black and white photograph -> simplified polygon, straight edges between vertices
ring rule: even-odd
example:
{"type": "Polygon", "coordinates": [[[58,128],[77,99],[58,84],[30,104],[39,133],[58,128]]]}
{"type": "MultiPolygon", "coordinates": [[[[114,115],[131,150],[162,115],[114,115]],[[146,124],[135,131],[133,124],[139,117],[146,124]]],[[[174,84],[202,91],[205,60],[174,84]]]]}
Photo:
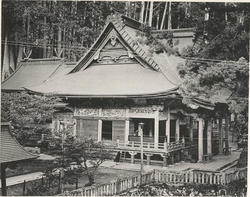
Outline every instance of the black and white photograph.
{"type": "Polygon", "coordinates": [[[250,2],[245,1],[128,1],[36,0],[1,0],[1,82],[0,189],[0,196],[192,196],[221,196],[246,197],[249,192],[247,188],[248,147],[249,49],[250,2]]]}

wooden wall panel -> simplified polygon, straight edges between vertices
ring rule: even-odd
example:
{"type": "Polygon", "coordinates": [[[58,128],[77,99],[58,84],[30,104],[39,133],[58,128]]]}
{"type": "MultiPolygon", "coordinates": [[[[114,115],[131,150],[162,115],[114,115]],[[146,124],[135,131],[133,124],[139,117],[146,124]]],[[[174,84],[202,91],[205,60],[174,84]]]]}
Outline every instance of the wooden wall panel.
{"type": "Polygon", "coordinates": [[[124,141],[125,135],[125,121],[123,120],[116,120],[112,121],[112,141],[116,141],[118,138],[120,141],[124,141]]]}
{"type": "Polygon", "coordinates": [[[96,139],[97,139],[98,127],[98,120],[90,120],[78,119],[77,122],[77,127],[76,125],[77,132],[77,136],[82,137],[90,137],[96,139]]]}

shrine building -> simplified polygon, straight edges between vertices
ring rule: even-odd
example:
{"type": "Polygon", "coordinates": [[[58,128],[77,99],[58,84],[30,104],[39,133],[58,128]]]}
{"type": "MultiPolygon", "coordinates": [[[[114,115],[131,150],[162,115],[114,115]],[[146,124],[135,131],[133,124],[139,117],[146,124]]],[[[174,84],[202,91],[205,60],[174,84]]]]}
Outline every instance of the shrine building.
{"type": "MultiPolygon", "coordinates": [[[[118,161],[138,162],[140,158],[141,143],[139,133],[143,130],[143,149],[146,164],[153,164],[166,165],[183,160],[197,161],[210,160],[212,156],[223,152],[228,145],[228,115],[227,106],[222,103],[212,103],[200,98],[192,98],[190,104],[184,104],[178,90],[182,82],[177,70],[178,64],[185,63],[185,59],[165,53],[154,54],[148,54],[149,46],[140,43],[141,23],[124,16],[114,16],[109,18],[105,27],[89,50],[70,71],[64,74],[51,77],[39,84],[25,89],[31,93],[61,97],[67,105],[67,111],[61,110],[58,114],[62,116],[69,113],[68,118],[75,123],[74,134],[77,138],[90,137],[107,144],[117,152],[118,161]]],[[[58,129],[58,122],[54,121],[54,128],[58,129]]]]}

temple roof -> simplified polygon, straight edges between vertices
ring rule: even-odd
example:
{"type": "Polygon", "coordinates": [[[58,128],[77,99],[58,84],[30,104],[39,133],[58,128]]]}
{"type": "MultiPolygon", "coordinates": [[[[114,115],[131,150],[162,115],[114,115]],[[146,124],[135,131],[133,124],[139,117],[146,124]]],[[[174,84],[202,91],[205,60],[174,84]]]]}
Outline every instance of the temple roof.
{"type": "Polygon", "coordinates": [[[1,122],[1,126],[0,145],[0,164],[5,163],[9,163],[17,161],[32,159],[36,158],[38,157],[26,151],[16,140],[10,133],[10,124],[1,122]]]}
{"type": "Polygon", "coordinates": [[[108,19],[109,21],[102,32],[87,53],[80,59],[75,67],[66,75],[56,78],[51,78],[39,85],[25,88],[30,91],[43,94],[50,94],[59,96],[74,97],[137,97],[152,96],[162,94],[167,94],[173,91],[176,91],[181,83],[181,80],[178,75],[176,67],[180,63],[184,62],[184,59],[166,54],[154,54],[149,55],[147,51],[147,46],[140,45],[137,41],[137,31],[139,31],[140,23],[123,16],[118,17],[114,16],[108,19]]]}
{"type": "Polygon", "coordinates": [[[55,59],[50,58],[52,59],[33,59],[23,60],[20,64],[20,65],[15,72],[10,75],[7,79],[3,81],[1,85],[1,89],[4,91],[17,91],[24,90],[23,87],[29,87],[38,85],[45,81],[51,77],[56,77],[54,76],[62,75],[69,72],[73,67],[70,65],[65,64],[61,59],[55,59]]]}
{"type": "Polygon", "coordinates": [[[32,87],[32,91],[37,92],[41,92],[49,94],[65,96],[98,97],[130,97],[143,96],[155,94],[161,94],[176,89],[176,85],[167,80],[164,75],[160,72],[149,70],[151,69],[146,69],[141,66],[137,64],[126,64],[114,65],[110,65],[100,66],[92,66],[85,70],[66,75],[60,78],[52,79],[51,80],[33,88],[32,87]]]}

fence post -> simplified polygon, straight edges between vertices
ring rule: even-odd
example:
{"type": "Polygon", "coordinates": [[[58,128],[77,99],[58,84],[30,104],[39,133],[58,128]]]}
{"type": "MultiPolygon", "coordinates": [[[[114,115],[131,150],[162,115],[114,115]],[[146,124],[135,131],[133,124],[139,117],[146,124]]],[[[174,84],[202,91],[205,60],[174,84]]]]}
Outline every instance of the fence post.
{"type": "Polygon", "coordinates": [[[26,181],[24,179],[23,186],[23,196],[25,196],[26,185],[26,181]]]}
{"type": "Polygon", "coordinates": [[[221,182],[222,185],[226,185],[226,173],[224,173],[226,172],[222,173],[221,182]]]}
{"type": "Polygon", "coordinates": [[[194,171],[192,171],[194,170],[190,171],[190,178],[189,182],[192,183],[194,182],[193,178],[194,180],[194,171]]]}

